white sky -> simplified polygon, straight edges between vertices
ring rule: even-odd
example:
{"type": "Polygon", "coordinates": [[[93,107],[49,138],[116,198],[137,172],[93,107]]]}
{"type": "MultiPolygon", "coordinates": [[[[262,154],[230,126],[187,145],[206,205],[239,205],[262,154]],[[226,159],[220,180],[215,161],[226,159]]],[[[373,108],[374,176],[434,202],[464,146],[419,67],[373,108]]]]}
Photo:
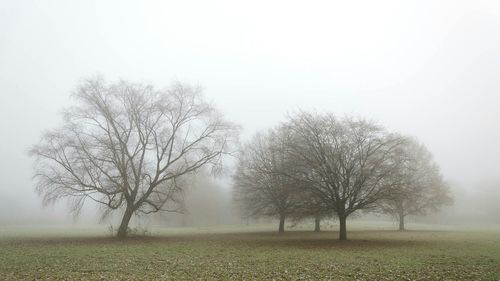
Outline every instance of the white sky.
{"type": "Polygon", "coordinates": [[[434,154],[446,178],[466,187],[481,180],[500,179],[500,1],[186,1],[35,1],[1,0],[0,5],[0,164],[0,218],[12,205],[27,216],[39,211],[39,203],[31,178],[31,161],[25,152],[35,143],[43,130],[58,125],[60,109],[69,104],[69,95],[80,79],[101,73],[109,80],[120,78],[151,83],[161,88],[174,80],[202,84],[208,99],[212,100],[226,113],[227,117],[243,126],[245,138],[259,130],[273,126],[284,119],[285,115],[300,108],[363,116],[377,121],[391,129],[416,136],[425,143],[434,154]]]}

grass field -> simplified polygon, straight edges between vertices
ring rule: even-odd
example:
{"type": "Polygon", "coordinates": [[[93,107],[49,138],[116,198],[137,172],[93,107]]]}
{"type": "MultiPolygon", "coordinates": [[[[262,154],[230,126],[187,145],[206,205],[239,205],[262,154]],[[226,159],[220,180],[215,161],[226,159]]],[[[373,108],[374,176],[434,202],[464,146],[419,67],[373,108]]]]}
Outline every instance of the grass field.
{"type": "Polygon", "coordinates": [[[278,235],[267,226],[240,227],[184,229],[153,229],[153,236],[131,238],[125,241],[117,241],[98,231],[89,230],[83,233],[77,230],[65,232],[61,229],[37,232],[30,231],[31,235],[13,235],[24,233],[22,229],[0,232],[0,280],[227,280],[500,280],[500,231],[492,229],[486,231],[470,230],[466,231],[452,230],[415,230],[403,232],[367,227],[353,226],[349,234],[349,241],[340,242],[336,240],[337,233],[330,231],[316,232],[297,230],[278,235]]]}

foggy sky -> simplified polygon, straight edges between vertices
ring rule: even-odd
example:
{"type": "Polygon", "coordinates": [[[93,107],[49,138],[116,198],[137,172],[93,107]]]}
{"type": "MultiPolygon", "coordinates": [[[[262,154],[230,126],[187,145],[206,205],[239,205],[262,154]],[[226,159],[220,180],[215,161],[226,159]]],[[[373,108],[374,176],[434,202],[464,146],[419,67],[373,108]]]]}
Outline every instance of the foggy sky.
{"type": "Polygon", "coordinates": [[[121,78],[163,87],[175,80],[202,85],[207,98],[215,103],[229,119],[243,126],[243,141],[255,132],[275,125],[297,109],[329,111],[339,115],[349,114],[370,118],[393,130],[418,137],[432,151],[447,180],[466,189],[476,188],[481,181],[500,181],[500,1],[285,1],[30,1],[2,0],[0,6],[0,220],[14,213],[27,220],[46,214],[60,213],[64,208],[41,209],[32,179],[32,161],[26,153],[30,146],[37,142],[42,132],[59,124],[61,108],[70,104],[69,95],[82,78],[100,74],[110,81],[121,78]]]}

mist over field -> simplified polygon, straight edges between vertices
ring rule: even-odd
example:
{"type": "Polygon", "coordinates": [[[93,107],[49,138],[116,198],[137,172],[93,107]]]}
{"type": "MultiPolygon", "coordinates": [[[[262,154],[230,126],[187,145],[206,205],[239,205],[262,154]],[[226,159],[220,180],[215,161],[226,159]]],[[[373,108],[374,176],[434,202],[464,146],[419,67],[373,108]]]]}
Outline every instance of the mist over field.
{"type": "Polygon", "coordinates": [[[251,1],[89,0],[71,1],[1,0],[0,5],[0,280],[475,280],[500,280],[500,2],[492,0],[348,1],[251,1]]]}
{"type": "MultiPolygon", "coordinates": [[[[274,126],[299,109],[363,117],[375,121],[391,130],[415,136],[428,147],[451,189],[455,203],[430,216],[411,218],[416,221],[444,224],[499,224],[500,174],[500,147],[498,143],[500,136],[500,6],[496,1],[423,1],[413,2],[388,1],[383,3],[367,1],[335,3],[324,1],[310,3],[291,1],[237,3],[233,1],[185,1],[179,2],[149,1],[138,4],[131,1],[77,1],[1,1],[0,6],[0,176],[0,225],[61,225],[112,224],[113,217],[100,222],[100,212],[94,203],[88,201],[78,219],[71,216],[65,200],[44,208],[34,188],[32,161],[27,152],[45,130],[56,127],[61,121],[61,110],[72,103],[70,95],[84,78],[100,75],[111,81],[122,79],[153,84],[160,89],[177,81],[198,84],[203,88],[205,98],[215,104],[228,119],[242,126],[241,142],[248,141],[253,134],[274,126]]],[[[207,175],[200,176],[186,193],[186,215],[156,215],[145,220],[152,225],[187,226],[246,223],[234,206],[230,177],[235,162],[228,161],[227,173],[214,179],[207,175]]]]}

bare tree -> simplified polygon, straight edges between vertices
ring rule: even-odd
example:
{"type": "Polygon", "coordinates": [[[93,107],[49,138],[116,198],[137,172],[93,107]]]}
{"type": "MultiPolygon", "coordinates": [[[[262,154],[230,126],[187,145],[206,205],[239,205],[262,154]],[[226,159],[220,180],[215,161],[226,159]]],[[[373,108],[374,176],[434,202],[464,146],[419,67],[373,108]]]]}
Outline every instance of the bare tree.
{"type": "Polygon", "coordinates": [[[424,215],[431,211],[436,211],[444,205],[452,203],[448,186],[444,181],[437,165],[433,160],[432,155],[423,144],[412,138],[405,138],[406,140],[402,146],[392,156],[397,157],[400,164],[394,173],[392,179],[393,183],[389,189],[384,199],[380,201],[380,205],[382,212],[392,215],[399,221],[399,230],[405,230],[404,225],[405,217],[411,215],[424,215]]]}
{"type": "Polygon", "coordinates": [[[339,119],[330,114],[314,114],[302,112],[290,118],[288,125],[290,129],[294,134],[291,151],[295,164],[304,166],[297,171],[305,171],[300,178],[304,182],[304,186],[320,200],[327,209],[338,216],[340,225],[339,240],[347,240],[346,223],[346,218],[356,211],[374,207],[376,202],[381,199],[387,186],[386,179],[398,164],[390,161],[391,152],[400,145],[401,141],[397,138],[392,136],[379,126],[368,121],[351,118],[339,119]]]}
{"type": "Polygon", "coordinates": [[[116,209],[124,211],[117,237],[125,237],[130,219],[134,214],[164,211],[180,212],[182,207],[182,193],[186,176],[205,166],[220,167],[222,155],[228,153],[228,144],[236,133],[234,125],[225,121],[214,107],[203,100],[200,89],[178,83],[165,90],[157,90],[150,85],[137,84],[124,81],[110,85],[100,78],[86,80],[79,86],[74,94],[77,104],[65,110],[62,126],[43,135],[39,144],[31,148],[31,155],[36,158],[35,171],[38,192],[43,196],[43,203],[50,203],[62,198],[73,198],[72,211],[78,213],[87,198],[103,205],[103,216],[116,209]]]}
{"type": "Polygon", "coordinates": [[[284,232],[284,226],[286,217],[292,214],[300,203],[297,196],[297,181],[290,177],[284,175],[283,170],[290,170],[293,164],[290,160],[288,150],[287,131],[282,128],[278,128],[265,134],[258,134],[248,143],[244,147],[238,163],[237,170],[234,176],[234,192],[235,200],[239,203],[247,217],[259,217],[266,216],[279,218],[279,233],[284,232]]]}

